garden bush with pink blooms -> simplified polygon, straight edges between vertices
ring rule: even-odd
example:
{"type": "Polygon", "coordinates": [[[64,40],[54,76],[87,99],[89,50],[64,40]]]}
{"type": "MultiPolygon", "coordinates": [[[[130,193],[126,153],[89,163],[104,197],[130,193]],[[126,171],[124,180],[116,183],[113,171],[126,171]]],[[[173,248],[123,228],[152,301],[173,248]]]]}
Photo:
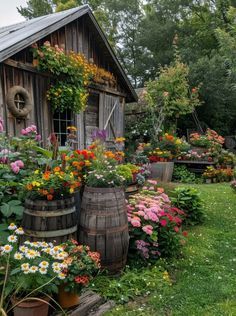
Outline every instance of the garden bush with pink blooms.
{"type": "Polygon", "coordinates": [[[10,218],[18,222],[21,218],[23,211],[23,206],[22,204],[24,196],[20,194],[23,187],[23,180],[36,169],[38,163],[42,162],[43,156],[36,150],[41,138],[37,131],[36,125],[32,125],[26,128],[21,130],[21,136],[17,137],[7,137],[5,133],[2,119],[0,117],[0,224],[0,240],[3,236],[2,232],[10,220],[10,218]]]}
{"type": "Polygon", "coordinates": [[[132,196],[129,200],[127,205],[130,236],[130,253],[131,257],[139,257],[145,261],[152,261],[156,260],[160,257],[168,257],[177,256],[180,252],[182,244],[184,243],[188,232],[182,231],[182,222],[185,217],[185,213],[177,208],[171,206],[171,202],[168,196],[162,188],[158,188],[156,180],[148,180],[147,184],[140,193],[132,196]]]}

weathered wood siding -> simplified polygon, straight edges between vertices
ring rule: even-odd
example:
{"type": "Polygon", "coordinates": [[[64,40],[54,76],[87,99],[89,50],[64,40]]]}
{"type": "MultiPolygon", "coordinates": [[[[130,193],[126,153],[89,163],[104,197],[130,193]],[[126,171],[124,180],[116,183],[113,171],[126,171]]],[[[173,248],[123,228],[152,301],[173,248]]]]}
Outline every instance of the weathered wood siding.
{"type": "MultiPolygon", "coordinates": [[[[0,66],[1,76],[0,99],[0,115],[5,117],[7,130],[10,135],[17,135],[22,128],[33,123],[37,125],[45,143],[47,137],[52,130],[52,114],[46,98],[46,92],[49,86],[50,78],[42,74],[34,72],[29,69],[21,69],[21,66],[10,66],[3,63],[0,66]],[[25,120],[18,120],[11,115],[7,108],[5,101],[9,88],[16,85],[19,85],[25,88],[29,93],[33,101],[33,109],[25,120]]],[[[88,60],[91,60],[100,67],[112,72],[116,78],[116,70],[107,50],[96,32],[95,27],[87,17],[83,16],[77,20],[61,28],[37,42],[40,47],[47,40],[53,45],[57,45],[60,47],[64,47],[66,51],[72,50],[76,52],[80,52],[84,54],[88,60]]],[[[93,91],[97,93],[99,101],[96,107],[89,105],[85,113],[75,117],[75,122],[77,122],[79,129],[78,133],[80,146],[83,147],[91,143],[91,137],[92,129],[102,127],[101,119],[104,123],[104,118],[107,116],[106,111],[110,111],[107,107],[107,98],[117,98],[117,95],[122,96],[121,104],[124,104],[125,90],[122,86],[122,82],[117,78],[118,86],[112,89],[104,86],[93,87],[93,91]],[[102,97],[98,96],[102,93],[102,97]]],[[[10,58],[25,65],[32,65],[33,59],[31,48],[28,47],[10,58]]],[[[119,133],[119,137],[122,132],[122,113],[114,114],[113,121],[113,125],[120,124],[116,128],[119,133]]],[[[108,134],[111,135],[110,129],[108,134]]]]}

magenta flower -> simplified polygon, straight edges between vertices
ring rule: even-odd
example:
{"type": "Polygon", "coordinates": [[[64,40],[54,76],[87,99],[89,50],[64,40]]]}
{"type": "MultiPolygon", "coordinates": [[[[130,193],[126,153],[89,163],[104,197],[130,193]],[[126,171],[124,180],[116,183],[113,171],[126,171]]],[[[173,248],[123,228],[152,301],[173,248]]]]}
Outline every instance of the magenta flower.
{"type": "Polygon", "coordinates": [[[167,225],[167,221],[165,219],[161,219],[163,220],[160,220],[160,225],[164,227],[167,225]]]}

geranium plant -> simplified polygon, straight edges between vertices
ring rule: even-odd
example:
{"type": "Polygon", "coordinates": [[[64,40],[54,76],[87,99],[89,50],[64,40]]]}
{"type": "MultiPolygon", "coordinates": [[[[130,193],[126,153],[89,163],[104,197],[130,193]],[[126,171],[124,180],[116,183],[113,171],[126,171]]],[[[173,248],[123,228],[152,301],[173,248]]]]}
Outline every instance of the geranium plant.
{"type": "Polygon", "coordinates": [[[63,271],[65,275],[63,282],[64,287],[65,291],[73,293],[80,293],[83,288],[88,285],[93,278],[98,272],[101,266],[100,263],[100,254],[97,252],[92,252],[88,246],[79,245],[77,241],[73,240],[70,240],[63,244],[63,249],[68,255],[64,262],[66,265],[63,271]]]}

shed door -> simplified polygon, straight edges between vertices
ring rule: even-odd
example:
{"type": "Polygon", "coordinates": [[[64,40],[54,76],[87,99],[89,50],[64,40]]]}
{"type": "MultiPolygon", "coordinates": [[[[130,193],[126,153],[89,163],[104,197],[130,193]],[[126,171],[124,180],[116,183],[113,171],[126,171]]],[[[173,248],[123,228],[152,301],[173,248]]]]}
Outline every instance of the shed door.
{"type": "Polygon", "coordinates": [[[99,94],[93,93],[91,93],[88,98],[87,106],[85,111],[84,114],[85,134],[85,146],[88,147],[92,142],[92,135],[94,130],[98,129],[99,125],[99,94]]]}
{"type": "Polygon", "coordinates": [[[110,95],[103,94],[103,95],[100,101],[101,107],[100,105],[99,122],[99,128],[102,129],[106,129],[107,133],[107,140],[110,141],[114,140],[117,137],[123,136],[124,121],[124,116],[122,104],[119,97],[110,95]]]}

